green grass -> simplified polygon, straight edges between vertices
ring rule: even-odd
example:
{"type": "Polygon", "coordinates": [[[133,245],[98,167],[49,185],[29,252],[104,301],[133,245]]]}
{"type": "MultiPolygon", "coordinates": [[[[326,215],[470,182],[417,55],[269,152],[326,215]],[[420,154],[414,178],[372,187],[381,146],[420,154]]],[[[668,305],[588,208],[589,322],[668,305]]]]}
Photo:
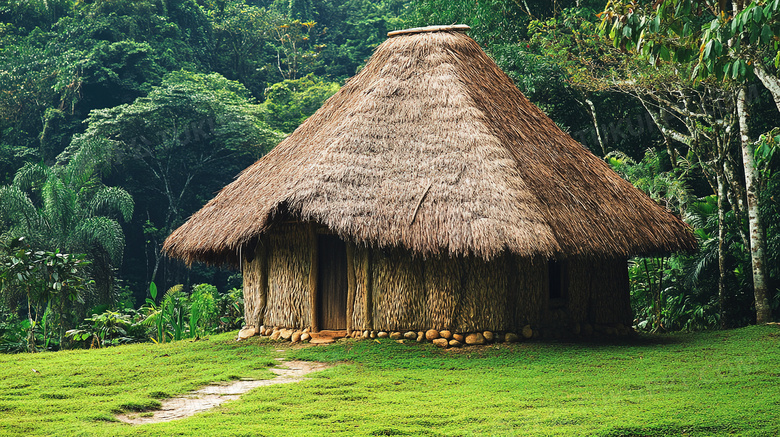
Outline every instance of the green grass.
{"type": "Polygon", "coordinates": [[[330,346],[294,347],[256,338],[236,343],[232,334],[213,336],[207,340],[161,345],[131,345],[101,350],[0,356],[0,435],[123,436],[181,435],[226,436],[414,435],[427,436],[534,436],[557,435],[637,436],[780,435],[780,330],[775,325],[716,332],[643,337],[622,343],[533,343],[444,351],[428,345],[347,341],[330,346]],[[268,369],[280,357],[343,363],[316,374],[307,382],[259,388],[212,411],[169,423],[134,426],[115,421],[113,414],[120,411],[142,411],[157,407],[161,398],[183,393],[205,384],[242,377],[271,378],[268,369]]]}

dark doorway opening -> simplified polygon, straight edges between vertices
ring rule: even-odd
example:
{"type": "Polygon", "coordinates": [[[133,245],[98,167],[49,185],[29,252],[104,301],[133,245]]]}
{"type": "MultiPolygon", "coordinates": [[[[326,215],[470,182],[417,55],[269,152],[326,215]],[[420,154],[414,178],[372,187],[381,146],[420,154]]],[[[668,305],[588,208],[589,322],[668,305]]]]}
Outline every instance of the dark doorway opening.
{"type": "Polygon", "coordinates": [[[568,293],[568,270],[565,261],[550,260],[548,264],[549,303],[551,307],[565,306],[568,293]]]}
{"type": "Polygon", "coordinates": [[[317,312],[320,329],[331,330],[345,330],[347,325],[346,314],[348,284],[347,275],[346,244],[336,235],[318,235],[317,241],[318,247],[318,255],[317,312]]]}

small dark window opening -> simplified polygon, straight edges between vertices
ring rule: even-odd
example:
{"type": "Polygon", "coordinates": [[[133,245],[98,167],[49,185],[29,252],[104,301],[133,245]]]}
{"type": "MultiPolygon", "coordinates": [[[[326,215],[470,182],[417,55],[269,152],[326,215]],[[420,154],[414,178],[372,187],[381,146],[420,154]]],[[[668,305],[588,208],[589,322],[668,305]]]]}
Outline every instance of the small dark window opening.
{"type": "Polygon", "coordinates": [[[561,261],[550,260],[548,264],[548,273],[549,295],[550,304],[553,306],[565,305],[568,290],[567,271],[565,263],[561,261]]]}
{"type": "Polygon", "coordinates": [[[259,239],[256,237],[251,239],[250,239],[248,243],[243,246],[241,250],[245,261],[250,264],[255,258],[259,239]]]}

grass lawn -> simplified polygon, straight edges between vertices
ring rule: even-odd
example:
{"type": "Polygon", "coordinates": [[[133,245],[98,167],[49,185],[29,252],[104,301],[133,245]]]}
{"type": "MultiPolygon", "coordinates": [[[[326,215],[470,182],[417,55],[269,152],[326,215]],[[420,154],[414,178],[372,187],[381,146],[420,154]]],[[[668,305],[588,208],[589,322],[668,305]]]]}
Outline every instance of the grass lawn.
{"type": "Polygon", "coordinates": [[[509,436],[580,435],[619,436],[780,435],[780,329],[775,325],[705,333],[646,336],[619,343],[529,343],[443,351],[430,345],[400,344],[393,341],[348,341],[328,346],[293,346],[257,338],[235,343],[234,334],[213,336],[205,340],[161,345],[139,344],[98,350],[0,356],[0,435],[41,436],[158,436],[181,435],[226,436],[416,435],[435,436],[509,436]],[[206,413],[168,423],[134,426],[115,421],[114,412],[139,411],[159,406],[159,399],[183,393],[208,383],[246,377],[271,379],[276,357],[335,362],[342,364],[315,374],[307,382],[259,388],[206,413]]]}

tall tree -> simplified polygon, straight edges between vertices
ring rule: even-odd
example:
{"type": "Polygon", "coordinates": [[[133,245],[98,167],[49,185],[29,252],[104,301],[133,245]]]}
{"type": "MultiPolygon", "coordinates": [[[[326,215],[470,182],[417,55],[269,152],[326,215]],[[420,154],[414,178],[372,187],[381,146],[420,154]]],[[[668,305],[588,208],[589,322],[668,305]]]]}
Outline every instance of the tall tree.
{"type": "Polygon", "coordinates": [[[337,83],[325,81],[311,74],[297,80],[286,80],[275,84],[268,88],[265,93],[266,100],[261,104],[265,110],[264,119],[272,128],[285,133],[290,133],[298,127],[304,120],[310,116],[330,97],[338,91],[340,87],[337,83]]]}
{"type": "Polygon", "coordinates": [[[84,135],[75,138],[71,148],[76,151],[91,141],[99,141],[107,145],[114,164],[125,179],[124,184],[138,201],[145,220],[144,229],[148,245],[146,253],[150,268],[147,274],[147,284],[156,281],[163,259],[160,249],[164,238],[190,214],[199,208],[240,170],[274,146],[283,136],[263,123],[261,106],[251,103],[249,91],[239,83],[215,74],[209,75],[180,71],[168,74],[160,87],[155,87],[147,97],[136,99],[133,103],[92,112],[87,120],[88,126],[84,135]]]}
{"type": "Polygon", "coordinates": [[[749,132],[745,86],[750,83],[754,73],[772,95],[780,111],[780,80],[764,66],[767,59],[774,58],[775,68],[780,64],[780,0],[763,0],[726,2],[718,0],[667,0],[642,3],[633,1],[611,0],[605,9],[601,28],[603,34],[608,34],[616,46],[635,50],[655,64],[670,62],[696,64],[690,76],[695,80],[704,80],[711,77],[735,82],[737,86],[735,93],[736,110],[739,126],[742,162],[744,174],[750,250],[757,324],[772,321],[768,283],[765,240],[766,229],[761,216],[760,196],[757,191],[761,176],[753,162],[754,144],[749,132]]]}
{"type": "Polygon", "coordinates": [[[282,77],[286,80],[294,80],[314,71],[320,58],[320,52],[324,45],[314,44],[312,32],[316,25],[315,21],[303,21],[294,19],[273,27],[273,31],[277,52],[277,68],[282,77]]]}
{"type": "Polygon", "coordinates": [[[353,76],[366,62],[374,49],[386,39],[387,32],[408,27],[402,15],[411,7],[412,0],[324,0],[315,2],[317,13],[316,21],[321,32],[317,33],[317,43],[325,45],[322,51],[322,61],[315,72],[318,76],[342,80],[353,76]]]}
{"type": "Polygon", "coordinates": [[[312,0],[289,0],[288,13],[291,18],[295,20],[299,20],[303,22],[314,21],[316,20],[316,12],[312,0]]]}
{"type": "Polygon", "coordinates": [[[216,2],[205,10],[212,24],[213,36],[212,67],[217,71],[229,79],[239,81],[252,91],[255,96],[261,97],[267,81],[272,77],[276,77],[274,68],[268,68],[275,60],[275,53],[270,45],[273,40],[272,30],[285,19],[280,13],[255,6],[249,5],[242,1],[232,1],[216,2]]]}
{"type": "MultiPolygon", "coordinates": [[[[671,52],[658,49],[651,63],[646,61],[653,53],[640,57],[630,50],[631,44],[608,45],[598,34],[599,23],[591,17],[576,13],[564,12],[562,20],[549,20],[540,24],[532,23],[533,35],[531,40],[548,59],[565,69],[569,84],[587,95],[596,95],[603,99],[604,93],[631,96],[642,105],[644,115],[639,120],[640,130],[645,123],[649,130],[661,134],[648,139],[658,141],[665,147],[669,165],[677,168],[681,162],[693,160],[696,165],[684,171],[690,176],[699,173],[717,197],[720,222],[718,238],[720,249],[719,290],[722,315],[726,309],[724,303],[728,295],[727,283],[732,273],[728,252],[729,232],[729,215],[732,209],[738,220],[747,219],[747,207],[744,199],[745,185],[741,170],[741,155],[735,152],[739,143],[739,120],[737,112],[738,87],[731,83],[723,83],[713,77],[703,80],[695,76],[696,62],[683,62],[672,59],[671,52]]],[[[738,231],[746,247],[749,243],[749,235],[738,226],[738,231]]],[[[687,205],[681,204],[680,212],[684,214],[687,205]]]]}

